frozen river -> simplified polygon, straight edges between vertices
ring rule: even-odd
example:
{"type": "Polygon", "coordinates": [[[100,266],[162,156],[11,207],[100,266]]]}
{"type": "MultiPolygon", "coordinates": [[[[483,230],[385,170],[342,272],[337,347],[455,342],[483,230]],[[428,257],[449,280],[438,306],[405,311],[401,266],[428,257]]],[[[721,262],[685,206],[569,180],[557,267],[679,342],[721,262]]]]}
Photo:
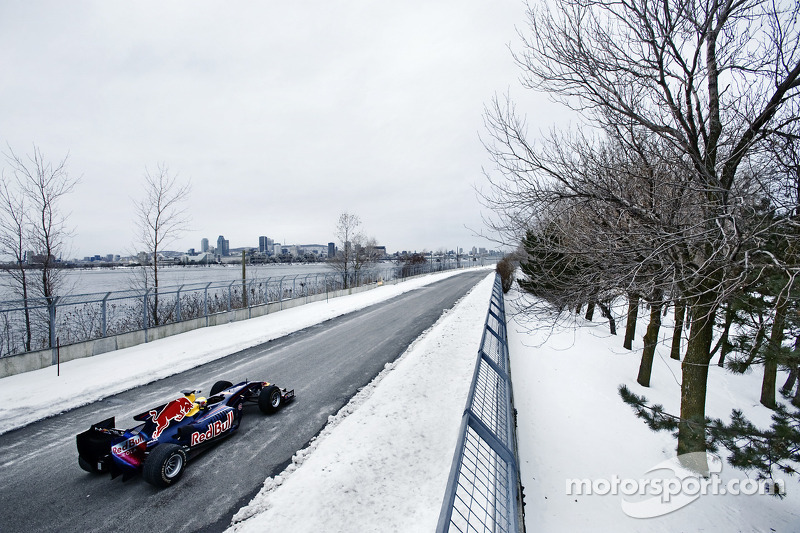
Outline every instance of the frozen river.
{"type": "MultiPolygon", "coordinates": [[[[60,293],[73,295],[128,290],[137,286],[136,281],[141,275],[141,267],[116,268],[78,269],[65,271],[65,279],[64,286],[60,293]]],[[[172,266],[159,268],[159,285],[164,287],[195,283],[234,281],[242,280],[241,264],[224,266],[220,265],[202,266],[172,266]]],[[[246,274],[248,280],[265,280],[269,278],[279,278],[285,276],[296,276],[336,274],[332,268],[323,263],[301,264],[247,265],[246,274]]],[[[7,287],[10,280],[8,274],[2,273],[0,277],[4,282],[0,285],[0,300],[15,299],[7,287]]],[[[373,268],[389,273],[395,269],[396,264],[392,262],[383,262],[373,268]]],[[[38,271],[30,271],[33,276],[37,276],[38,271]]]]}

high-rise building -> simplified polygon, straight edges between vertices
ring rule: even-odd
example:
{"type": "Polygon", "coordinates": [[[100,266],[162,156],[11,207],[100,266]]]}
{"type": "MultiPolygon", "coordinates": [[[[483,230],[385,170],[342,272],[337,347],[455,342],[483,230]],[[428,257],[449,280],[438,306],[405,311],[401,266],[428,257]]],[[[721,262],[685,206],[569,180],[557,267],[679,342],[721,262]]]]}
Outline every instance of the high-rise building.
{"type": "Polygon", "coordinates": [[[217,255],[221,256],[226,257],[230,255],[229,240],[225,239],[224,236],[220,235],[217,240],[217,246],[216,251],[217,255]]]}
{"type": "Polygon", "coordinates": [[[201,253],[205,253],[209,251],[209,242],[207,238],[203,238],[201,241],[201,253]]]}
{"type": "Polygon", "coordinates": [[[327,251],[328,258],[334,258],[336,254],[336,248],[335,243],[329,241],[328,246],[328,253],[327,251]]]}
{"type": "Polygon", "coordinates": [[[274,240],[269,238],[265,236],[259,236],[259,252],[271,254],[273,250],[274,240]]]}

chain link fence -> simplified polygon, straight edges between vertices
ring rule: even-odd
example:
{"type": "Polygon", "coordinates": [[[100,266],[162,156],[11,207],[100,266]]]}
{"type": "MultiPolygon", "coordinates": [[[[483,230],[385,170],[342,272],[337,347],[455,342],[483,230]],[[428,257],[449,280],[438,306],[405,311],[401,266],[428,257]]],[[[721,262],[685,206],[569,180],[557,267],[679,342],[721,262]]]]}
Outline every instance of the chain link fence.
{"type": "Polygon", "coordinates": [[[511,389],[504,303],[501,280],[498,275],[495,281],[474,375],[463,418],[458,442],[437,528],[437,533],[454,532],[487,533],[524,531],[522,496],[517,459],[516,436],[516,419],[511,389]]]}
{"type": "Polygon", "coordinates": [[[368,269],[349,275],[347,281],[341,272],[335,272],[241,280],[194,283],[173,286],[60,296],[51,299],[31,298],[24,300],[0,301],[0,358],[54,347],[58,344],[63,346],[200,318],[235,310],[245,309],[328,293],[431,272],[462,267],[461,263],[428,263],[416,265],[401,265],[391,269],[368,269]]]}

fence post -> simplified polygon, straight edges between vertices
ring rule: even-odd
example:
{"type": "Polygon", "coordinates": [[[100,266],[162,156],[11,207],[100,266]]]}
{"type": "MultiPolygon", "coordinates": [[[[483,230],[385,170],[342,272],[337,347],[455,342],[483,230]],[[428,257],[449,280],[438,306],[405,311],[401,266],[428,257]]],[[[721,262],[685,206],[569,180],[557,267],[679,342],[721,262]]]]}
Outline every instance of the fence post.
{"type": "Polygon", "coordinates": [[[112,292],[108,292],[102,301],[102,316],[101,331],[102,337],[107,337],[107,300],[110,296],[112,292]]]}
{"type": "Polygon", "coordinates": [[[143,326],[145,334],[145,343],[149,342],[148,335],[148,329],[149,315],[147,307],[148,305],[148,295],[151,290],[147,288],[143,296],[143,326]]]}
{"type": "Polygon", "coordinates": [[[57,303],[60,297],[55,297],[51,298],[48,298],[48,310],[50,322],[49,327],[50,346],[53,350],[52,355],[52,364],[54,365],[58,364],[58,355],[56,335],[56,309],[57,303]]]}
{"type": "Polygon", "coordinates": [[[208,289],[212,283],[213,282],[208,282],[210,283],[207,283],[204,289],[204,315],[206,322],[206,326],[208,326],[208,289]]]}
{"type": "Polygon", "coordinates": [[[186,285],[182,285],[177,289],[176,296],[176,322],[181,322],[181,292],[183,288],[186,285]]]}

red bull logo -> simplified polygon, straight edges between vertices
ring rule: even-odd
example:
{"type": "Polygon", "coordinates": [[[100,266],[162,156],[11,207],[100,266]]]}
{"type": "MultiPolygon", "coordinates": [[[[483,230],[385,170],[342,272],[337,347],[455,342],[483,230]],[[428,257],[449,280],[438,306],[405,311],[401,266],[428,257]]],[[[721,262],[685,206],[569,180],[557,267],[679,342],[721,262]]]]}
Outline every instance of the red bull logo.
{"type": "Polygon", "coordinates": [[[145,438],[140,435],[134,435],[134,436],[126,440],[111,447],[111,453],[123,461],[133,466],[138,466],[141,461],[140,452],[144,451],[145,438]]]}
{"type": "Polygon", "coordinates": [[[219,420],[209,424],[208,428],[204,433],[194,432],[191,436],[191,446],[194,446],[228,431],[232,426],[234,418],[234,414],[233,410],[229,410],[225,420],[219,420]]]}
{"type": "Polygon", "coordinates": [[[149,412],[151,419],[156,425],[156,429],[153,431],[152,438],[157,439],[164,430],[169,426],[172,421],[181,421],[185,416],[193,407],[193,402],[184,396],[168,403],[159,413],[154,410],[149,412]]]}

